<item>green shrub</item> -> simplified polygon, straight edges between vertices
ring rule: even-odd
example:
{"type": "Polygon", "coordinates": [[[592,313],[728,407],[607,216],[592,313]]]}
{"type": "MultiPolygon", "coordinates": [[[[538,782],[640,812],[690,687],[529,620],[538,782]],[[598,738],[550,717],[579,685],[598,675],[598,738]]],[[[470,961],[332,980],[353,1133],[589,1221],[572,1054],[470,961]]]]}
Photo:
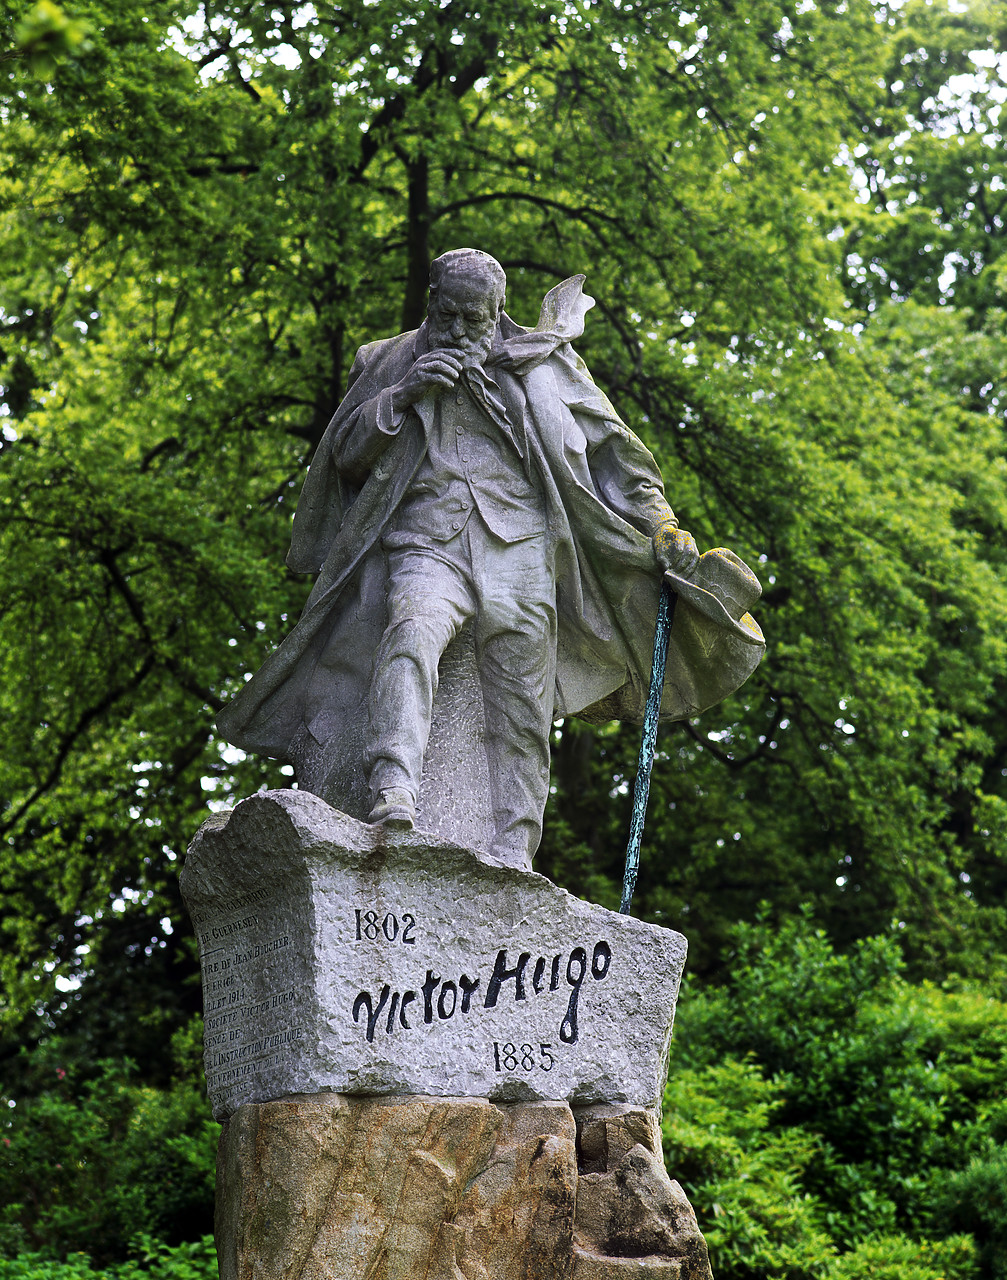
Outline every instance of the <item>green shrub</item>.
{"type": "Polygon", "coordinates": [[[797,1129],[770,1129],[771,1123],[783,1104],[781,1085],[765,1079],[756,1065],[729,1059],[719,1065],[673,1072],[665,1093],[662,1127],[667,1168],[689,1195],[708,1244],[715,1277],[809,1280],[824,1276],[837,1251],[824,1225],[824,1206],[804,1190],[801,1180],[818,1144],[814,1136],[797,1129]]]}
{"type": "Polygon", "coordinates": [[[212,1237],[207,1236],[198,1241],[171,1246],[141,1236],[136,1242],[136,1257],[123,1263],[96,1270],[90,1258],[80,1253],[71,1255],[63,1262],[48,1261],[37,1254],[25,1255],[9,1260],[0,1260],[0,1280],[217,1280],[217,1262],[212,1237]]]}
{"type": "Polygon", "coordinates": [[[35,1096],[18,1098],[14,1107],[4,1107],[0,1144],[0,1250],[9,1256],[32,1251],[56,1259],[79,1251],[103,1264],[124,1259],[129,1241],[141,1233],[174,1245],[212,1230],[215,1149],[218,1131],[201,1090],[182,1083],[167,1091],[142,1087],[132,1079],[128,1063],[97,1063],[95,1077],[81,1080],[81,1070],[69,1062],[64,1068],[51,1054],[51,1088],[35,1096]]]}
{"type": "Polygon", "coordinates": [[[1007,1147],[991,1145],[987,1151],[974,1157],[965,1168],[947,1178],[935,1198],[935,1215],[944,1218],[952,1228],[972,1233],[976,1240],[984,1269],[983,1274],[991,1280],[1007,1280],[1007,1147]]]}
{"type": "Polygon", "coordinates": [[[904,1237],[878,1236],[864,1241],[836,1260],[828,1274],[828,1280],[938,1280],[973,1280],[978,1274],[974,1242],[967,1236],[952,1236],[940,1241],[914,1241],[904,1237]]]}
{"type": "Polygon", "coordinates": [[[1007,1006],[984,993],[907,983],[893,938],[867,939],[842,954],[804,918],[774,928],[761,924],[738,927],[728,980],[721,988],[684,992],[677,1023],[671,1080],[666,1097],[665,1132],[669,1170],[685,1185],[709,1242],[718,1280],[785,1280],[882,1275],[903,1280],[974,1275],[1007,1280],[1007,1006]]]}

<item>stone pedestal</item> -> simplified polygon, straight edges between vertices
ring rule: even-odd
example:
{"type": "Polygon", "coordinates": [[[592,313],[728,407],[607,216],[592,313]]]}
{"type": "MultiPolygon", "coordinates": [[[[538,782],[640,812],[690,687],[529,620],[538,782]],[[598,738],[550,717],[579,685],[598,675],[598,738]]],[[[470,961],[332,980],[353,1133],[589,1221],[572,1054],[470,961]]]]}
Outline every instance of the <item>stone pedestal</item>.
{"type": "Polygon", "coordinates": [[[203,974],[206,1077],[215,1116],[224,1123],[219,1152],[217,1234],[222,1280],[609,1280],[628,1275],[708,1280],[706,1249],[685,1196],[663,1171],[656,1110],[666,1074],[674,1010],[686,949],[682,936],[578,900],[535,873],[506,868],[426,832],[387,833],[339,812],[311,793],[283,790],[255,796],[205,824],[189,849],[181,889],[197,930],[203,974]]]}
{"type": "Polygon", "coordinates": [[[534,872],[506,868],[422,832],[388,833],[340,813],[310,793],[282,789],[253,797],[205,824],[191,845],[180,884],[199,939],[204,988],[205,1070],[214,1116],[222,1120],[243,1104],[322,1090],[371,1095],[411,1093],[518,1101],[622,1102],[654,1106],[664,1085],[675,1004],[687,947],[681,935],[581,901],[534,872]]]}
{"type": "Polygon", "coordinates": [[[565,1102],[494,1104],[486,1100],[419,1097],[357,1098],[325,1093],[241,1106],[223,1127],[218,1158],[217,1240],[222,1280],[630,1280],[710,1280],[707,1250],[688,1200],[663,1169],[655,1114],[642,1108],[606,1107],[572,1110],[565,1102]]]}

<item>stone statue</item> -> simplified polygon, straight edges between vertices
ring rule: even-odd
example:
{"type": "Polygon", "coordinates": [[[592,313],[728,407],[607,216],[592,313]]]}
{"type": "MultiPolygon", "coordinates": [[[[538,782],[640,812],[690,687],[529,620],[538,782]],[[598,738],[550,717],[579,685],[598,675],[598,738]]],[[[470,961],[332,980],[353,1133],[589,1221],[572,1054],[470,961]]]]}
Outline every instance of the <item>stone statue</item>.
{"type": "Polygon", "coordinates": [[[224,1123],[218,1157],[217,1248],[223,1280],[294,1271],[355,1280],[374,1275],[566,1275],[611,1280],[627,1272],[711,1280],[706,1247],[685,1195],[663,1170],[658,1116],[687,941],[677,933],[579,900],[530,870],[548,793],[550,728],[558,716],[640,720],[649,692],[659,597],[668,651],[664,685],[657,676],[645,723],[693,716],[739,687],[763,656],[763,635],[748,611],[760,592],[754,574],[729,550],[699,551],[668,505],[655,459],[623,424],[572,348],[591,304],[577,275],[546,294],[536,329],[524,330],[504,312],[505,272],[488,254],[461,248],[432,263],[428,317],[418,330],[364,346],[354,360],[348,391],[317,447],[297,507],[288,564],[317,576],[300,621],[217,719],[222,736],[238,746],[293,762],[299,787],[254,795],[203,823],[186,856],[180,886],[199,938],[204,1000],[204,1064],[214,1115],[224,1123]],[[676,594],[669,636],[663,583],[676,594]]]}
{"type": "Polygon", "coordinates": [[[536,329],[522,329],[503,310],[506,280],[499,262],[481,251],[459,248],[432,263],[428,317],[418,330],[366,345],[356,355],[347,390],[314,455],[295,515],[288,565],[319,574],[299,623],[217,719],[222,735],[242,748],[293,761],[300,786],[354,817],[400,829],[419,828],[483,851],[500,864],[527,868],[538,845],[549,782],[549,737],[554,718],[575,714],[592,721],[640,717],[649,679],[655,611],[663,572],[678,594],[661,718],[684,719],[719,701],[746,680],[763,653],[762,633],[747,610],[760,593],[755,576],[729,551],[698,553],[693,537],[679,528],[652,455],[624,425],[571,346],[593,301],[582,293],[583,275],[565,281],[546,295],[536,329]]]}

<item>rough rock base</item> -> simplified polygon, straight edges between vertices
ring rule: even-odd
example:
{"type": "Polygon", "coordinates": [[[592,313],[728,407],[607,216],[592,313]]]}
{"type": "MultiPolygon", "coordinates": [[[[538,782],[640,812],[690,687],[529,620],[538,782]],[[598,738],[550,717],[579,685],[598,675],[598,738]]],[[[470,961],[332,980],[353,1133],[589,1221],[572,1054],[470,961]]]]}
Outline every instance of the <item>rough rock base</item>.
{"type": "Polygon", "coordinates": [[[221,1280],[617,1280],[650,1277],[666,1280],[711,1280],[706,1246],[686,1196],[664,1171],[656,1115],[642,1107],[598,1106],[573,1110],[563,1102],[496,1104],[477,1098],[446,1099],[421,1096],[365,1098],[323,1093],[241,1106],[223,1127],[219,1146],[216,1231],[221,1280]]]}

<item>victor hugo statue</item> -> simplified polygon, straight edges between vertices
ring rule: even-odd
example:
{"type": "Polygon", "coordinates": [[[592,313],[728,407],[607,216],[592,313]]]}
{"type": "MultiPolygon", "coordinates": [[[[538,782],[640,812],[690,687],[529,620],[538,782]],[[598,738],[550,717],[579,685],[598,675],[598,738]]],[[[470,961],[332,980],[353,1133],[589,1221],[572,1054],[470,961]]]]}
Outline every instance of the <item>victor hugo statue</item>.
{"type": "Polygon", "coordinates": [[[506,315],[504,269],[485,252],[459,248],[431,264],[428,316],[419,329],[368,344],[356,354],[347,391],[313,456],[296,511],[288,563],[294,570],[318,575],[299,622],[217,720],[222,736],[242,748],[294,762],[298,785],[363,821],[455,839],[508,866],[529,867],[540,838],[549,783],[550,735],[554,720],[573,714],[594,722],[640,718],[650,675],[655,610],[663,574],[678,593],[661,713],[668,720],[694,716],[740,686],[763,656],[762,634],[747,610],[759,594],[758,582],[733,553],[719,549],[701,556],[669,505],[654,457],[620,419],[572,347],[593,301],[582,293],[583,275],[567,280],[546,294],[537,327],[528,331],[506,315]]]}

